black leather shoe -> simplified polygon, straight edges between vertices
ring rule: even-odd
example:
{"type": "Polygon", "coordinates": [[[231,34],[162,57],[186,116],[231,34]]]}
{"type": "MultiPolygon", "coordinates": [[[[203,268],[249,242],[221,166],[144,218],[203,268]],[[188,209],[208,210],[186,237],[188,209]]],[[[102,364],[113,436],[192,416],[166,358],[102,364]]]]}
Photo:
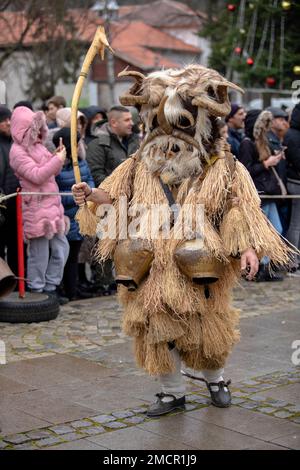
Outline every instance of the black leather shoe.
{"type": "Polygon", "coordinates": [[[278,282],[283,281],[284,277],[279,273],[275,272],[270,272],[269,267],[270,266],[266,265],[261,264],[259,268],[259,270],[254,279],[255,279],[256,282],[278,282]]]}
{"type": "Polygon", "coordinates": [[[155,394],[158,398],[156,402],[151,405],[148,409],[146,413],[147,417],[158,417],[167,414],[176,409],[185,410],[185,396],[177,399],[174,395],[170,394],[162,393],[155,394]],[[167,402],[163,402],[161,398],[168,397],[174,398],[172,400],[167,402]]]}
{"type": "Polygon", "coordinates": [[[230,391],[228,387],[230,385],[231,381],[230,380],[227,382],[221,381],[217,383],[210,383],[206,382],[209,392],[210,392],[212,404],[217,407],[224,408],[228,408],[231,404],[231,395],[230,391]],[[211,387],[218,387],[218,391],[213,391],[211,387]]]}

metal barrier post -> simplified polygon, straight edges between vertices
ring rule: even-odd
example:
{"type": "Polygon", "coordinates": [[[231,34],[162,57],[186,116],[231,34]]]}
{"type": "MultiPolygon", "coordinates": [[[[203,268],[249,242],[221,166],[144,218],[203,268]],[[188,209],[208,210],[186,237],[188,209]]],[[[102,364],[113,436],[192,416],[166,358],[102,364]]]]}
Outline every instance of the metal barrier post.
{"type": "Polygon", "coordinates": [[[22,200],[21,189],[16,190],[18,193],[16,199],[16,204],[17,226],[17,235],[18,257],[18,266],[19,288],[19,298],[25,298],[25,282],[24,277],[25,279],[24,256],[24,251],[23,228],[23,223],[22,204],[22,200]]]}

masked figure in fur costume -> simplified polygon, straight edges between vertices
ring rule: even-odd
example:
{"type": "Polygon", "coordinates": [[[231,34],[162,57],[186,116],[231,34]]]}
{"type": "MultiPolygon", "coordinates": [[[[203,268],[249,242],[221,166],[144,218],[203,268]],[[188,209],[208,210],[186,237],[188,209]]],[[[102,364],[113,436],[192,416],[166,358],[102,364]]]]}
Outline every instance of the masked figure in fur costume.
{"type": "Polygon", "coordinates": [[[231,109],[227,93],[230,88],[242,91],[239,87],[227,81],[217,72],[199,65],[191,65],[181,70],[173,69],[151,73],[146,77],[137,72],[124,71],[121,75],[134,77],[136,83],[120,100],[123,106],[137,106],[147,134],[137,153],[123,163],[96,189],[92,190],[84,183],[74,186],[73,193],[76,201],[79,205],[87,202],[91,213],[80,220],[83,233],[94,235],[104,219],[109,227],[123,224],[124,213],[128,227],[138,206],[145,209],[139,219],[140,232],[135,237],[119,229],[116,236],[103,238],[99,240],[98,257],[102,261],[112,256],[115,262],[120,301],[124,307],[123,330],[135,339],[135,351],[138,364],[151,374],[160,377],[161,391],[148,411],[148,416],[158,416],[185,405],[185,389],[181,374],[181,362],[196,371],[202,371],[215,406],[228,407],[231,400],[228,385],[223,379],[224,364],[233,346],[239,340],[238,313],[230,305],[232,288],[240,276],[241,268],[250,280],[256,275],[260,257],[268,256],[274,265],[288,263],[289,251],[260,209],[260,200],[249,174],[243,165],[234,159],[226,142],[219,136],[218,119],[227,115],[231,109]],[[154,237],[150,226],[153,220],[149,215],[152,206],[165,208],[154,237]],[[205,208],[200,233],[196,220],[198,206],[205,208]],[[101,214],[99,210],[103,204],[112,204],[113,210],[101,214]],[[188,223],[182,223],[186,208],[190,208],[188,223]],[[167,238],[164,230],[167,221],[171,221],[167,238]],[[182,225],[189,227],[182,235],[182,225]],[[179,210],[173,211],[171,207],[174,203],[179,210]]]}

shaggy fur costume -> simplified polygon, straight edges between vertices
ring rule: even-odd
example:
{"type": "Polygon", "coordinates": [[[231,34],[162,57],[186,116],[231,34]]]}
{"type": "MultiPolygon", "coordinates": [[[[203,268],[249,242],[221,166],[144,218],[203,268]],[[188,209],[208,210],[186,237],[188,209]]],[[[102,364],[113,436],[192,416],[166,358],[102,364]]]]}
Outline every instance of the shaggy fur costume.
{"type": "MultiPolygon", "coordinates": [[[[290,250],[282,241],[261,210],[259,197],[249,174],[242,164],[234,160],[228,144],[218,136],[217,116],[225,116],[229,111],[228,87],[235,88],[215,71],[196,65],[191,65],[182,70],[170,70],[152,73],[147,78],[136,72],[123,72],[136,78],[135,86],[120,100],[125,105],[137,105],[146,128],[146,136],[138,152],[118,167],[100,186],[112,199],[119,221],[121,216],[118,205],[121,196],[126,196],[129,210],[140,204],[149,207],[153,204],[168,204],[159,178],[171,188],[176,203],[181,204],[181,210],[167,240],[161,235],[153,240],[147,230],[150,223],[145,213],[141,220],[140,238],[146,240],[154,254],[150,272],[135,292],[130,292],[122,285],[119,289],[119,299],[124,307],[123,328],[127,334],[134,337],[137,362],[151,374],[156,375],[171,373],[174,367],[168,344],[175,344],[187,366],[197,369],[217,369],[223,367],[230,351],[239,338],[238,323],[238,312],[231,307],[231,290],[240,277],[240,264],[239,255],[251,246],[260,257],[267,255],[276,266],[288,263],[290,250]],[[204,220],[203,233],[205,250],[223,263],[222,274],[217,282],[209,285],[209,296],[203,286],[194,283],[180,271],[175,261],[174,252],[186,239],[193,240],[197,236],[194,216],[197,204],[204,204],[204,220]],[[179,222],[187,204],[193,208],[188,234],[178,238],[179,222]]],[[[112,256],[120,240],[100,239],[97,257],[102,261],[112,256]]],[[[90,204],[91,213],[96,214],[97,207],[90,204]]],[[[115,223],[108,213],[108,225],[115,223]]],[[[94,214],[93,231],[98,219],[94,214]]],[[[84,233],[88,227],[82,227],[84,233]]]]}

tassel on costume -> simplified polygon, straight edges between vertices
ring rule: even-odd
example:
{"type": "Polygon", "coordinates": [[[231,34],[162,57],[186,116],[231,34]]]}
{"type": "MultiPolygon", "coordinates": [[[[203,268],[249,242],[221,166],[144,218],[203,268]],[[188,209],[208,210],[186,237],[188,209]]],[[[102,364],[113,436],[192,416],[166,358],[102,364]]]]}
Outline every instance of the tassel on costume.
{"type": "Polygon", "coordinates": [[[168,374],[174,372],[175,368],[175,364],[171,354],[167,343],[151,344],[147,340],[145,364],[145,368],[150,375],[159,375],[168,374]]]}
{"type": "Polygon", "coordinates": [[[252,242],[249,230],[246,222],[243,215],[238,207],[232,207],[225,215],[222,222],[220,226],[220,231],[224,245],[227,256],[236,256],[238,255],[250,247],[252,242]]]}
{"type": "Polygon", "coordinates": [[[84,235],[93,237],[96,235],[97,225],[97,219],[96,215],[92,212],[91,207],[89,204],[85,203],[84,205],[80,206],[76,214],[75,219],[79,224],[79,228],[81,235],[84,235]]]}

